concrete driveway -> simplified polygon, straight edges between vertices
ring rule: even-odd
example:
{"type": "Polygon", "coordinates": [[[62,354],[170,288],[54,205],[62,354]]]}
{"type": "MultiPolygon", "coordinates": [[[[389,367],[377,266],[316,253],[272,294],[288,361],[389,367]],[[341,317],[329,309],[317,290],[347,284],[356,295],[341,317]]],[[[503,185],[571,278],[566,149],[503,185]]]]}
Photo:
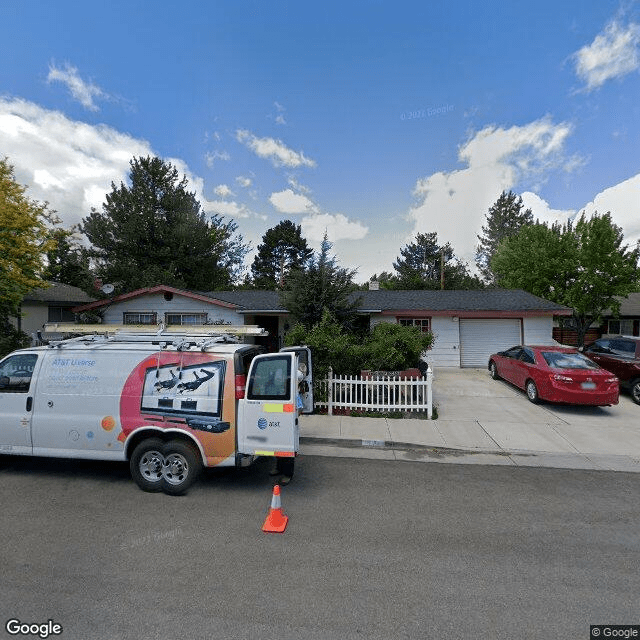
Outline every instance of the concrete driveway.
{"type": "Polygon", "coordinates": [[[517,464],[527,464],[526,458],[531,452],[531,463],[537,465],[544,464],[540,456],[553,458],[553,466],[565,466],[562,459],[566,457],[566,466],[575,467],[575,454],[583,458],[585,468],[622,468],[635,471],[640,470],[640,408],[623,391],[618,405],[609,407],[594,407],[555,405],[546,403],[535,405],[529,402],[524,392],[506,382],[492,380],[487,370],[479,369],[437,368],[435,372],[433,385],[434,401],[438,408],[438,419],[434,424],[441,436],[445,447],[501,451],[519,456],[517,464]]]}

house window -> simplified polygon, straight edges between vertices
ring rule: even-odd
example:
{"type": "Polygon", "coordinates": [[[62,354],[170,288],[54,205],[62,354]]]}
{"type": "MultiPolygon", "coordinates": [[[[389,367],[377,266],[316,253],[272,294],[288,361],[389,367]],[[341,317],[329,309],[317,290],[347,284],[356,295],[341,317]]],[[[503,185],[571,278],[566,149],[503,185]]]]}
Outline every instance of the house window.
{"type": "Polygon", "coordinates": [[[165,321],[167,325],[204,325],[207,321],[207,313],[165,313],[165,321]]]}
{"type": "Polygon", "coordinates": [[[619,319],[615,320],[608,320],[608,329],[607,333],[611,334],[622,335],[633,335],[633,319],[619,319]]]}
{"type": "Polygon", "coordinates": [[[136,325],[156,325],[157,323],[156,314],[152,312],[123,312],[123,324],[136,325]]]}
{"type": "Polygon", "coordinates": [[[430,318],[414,318],[398,317],[398,323],[404,326],[412,326],[419,327],[423,333],[430,332],[430,318]]]}
{"type": "Polygon", "coordinates": [[[68,307],[52,306],[48,306],[48,322],[75,322],[75,316],[68,307]]]}

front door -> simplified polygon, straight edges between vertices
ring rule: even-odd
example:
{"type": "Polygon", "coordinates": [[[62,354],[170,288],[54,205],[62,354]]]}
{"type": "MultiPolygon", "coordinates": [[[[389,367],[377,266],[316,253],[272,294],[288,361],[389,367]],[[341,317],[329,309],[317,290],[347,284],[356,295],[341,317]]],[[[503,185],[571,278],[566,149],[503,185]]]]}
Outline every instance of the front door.
{"type": "Polygon", "coordinates": [[[31,428],[33,401],[33,392],[35,385],[33,374],[37,364],[38,354],[19,353],[8,356],[0,364],[0,453],[23,454],[32,454],[31,428]]]}
{"type": "Polygon", "coordinates": [[[299,432],[297,402],[297,357],[294,352],[266,354],[256,356],[251,363],[247,379],[245,398],[238,400],[237,434],[238,440],[238,451],[245,454],[260,455],[293,456],[299,450],[299,432]]]}

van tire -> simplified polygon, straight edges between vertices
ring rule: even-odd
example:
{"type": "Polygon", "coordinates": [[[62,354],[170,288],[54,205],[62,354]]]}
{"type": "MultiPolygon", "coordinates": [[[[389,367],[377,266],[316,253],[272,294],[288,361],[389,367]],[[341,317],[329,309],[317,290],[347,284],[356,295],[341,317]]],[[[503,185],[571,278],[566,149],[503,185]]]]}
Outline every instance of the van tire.
{"type": "Polygon", "coordinates": [[[164,461],[163,465],[161,487],[168,495],[183,495],[200,475],[203,466],[199,452],[192,444],[179,440],[172,440],[164,444],[163,451],[164,461]]]}
{"type": "Polygon", "coordinates": [[[148,438],[139,443],[135,448],[130,459],[130,470],[132,478],[141,489],[148,492],[156,492],[162,489],[164,454],[163,455],[164,442],[159,438],[148,438]]]}

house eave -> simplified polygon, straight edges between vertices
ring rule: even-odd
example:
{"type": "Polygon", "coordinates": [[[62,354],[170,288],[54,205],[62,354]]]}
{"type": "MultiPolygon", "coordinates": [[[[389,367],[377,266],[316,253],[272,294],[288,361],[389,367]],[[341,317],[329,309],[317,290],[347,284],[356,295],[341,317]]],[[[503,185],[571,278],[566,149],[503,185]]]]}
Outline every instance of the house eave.
{"type": "Polygon", "coordinates": [[[380,314],[384,316],[423,317],[456,317],[465,319],[482,318],[516,318],[529,317],[552,316],[568,316],[572,315],[571,310],[494,310],[476,310],[478,311],[448,309],[449,310],[431,310],[400,309],[396,310],[385,310],[380,314]]]}

